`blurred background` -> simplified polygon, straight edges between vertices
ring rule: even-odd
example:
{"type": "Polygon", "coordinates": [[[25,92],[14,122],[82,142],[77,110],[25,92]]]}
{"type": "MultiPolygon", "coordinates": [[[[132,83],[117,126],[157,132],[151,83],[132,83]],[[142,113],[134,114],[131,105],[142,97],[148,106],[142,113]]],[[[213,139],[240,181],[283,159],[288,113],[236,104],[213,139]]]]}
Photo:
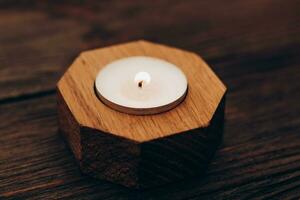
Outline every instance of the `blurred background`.
{"type": "Polygon", "coordinates": [[[24,0],[0,0],[0,197],[28,199],[55,199],[59,197],[97,199],[130,199],[134,197],[155,199],[159,198],[172,199],[211,199],[284,198],[291,197],[298,198],[300,193],[300,91],[300,2],[296,0],[261,0],[199,1],[195,0],[183,1],[174,0],[146,1],[138,1],[54,0],[50,1],[24,0]],[[143,39],[193,51],[201,55],[228,87],[226,110],[226,124],[223,144],[209,168],[206,176],[138,194],[121,187],[102,181],[97,181],[81,175],[71,154],[57,132],[55,93],[56,82],[78,54],[82,51],[139,39],[143,39]]]}
{"type": "MultiPolygon", "coordinates": [[[[0,51],[1,61],[0,86],[2,90],[0,97],[11,97],[27,93],[32,93],[52,89],[58,78],[76,56],[83,50],[139,39],[143,39],[175,46],[196,52],[202,56],[226,82],[231,90],[235,90],[241,84],[234,84],[229,76],[233,76],[240,79],[244,76],[274,68],[284,67],[286,62],[293,62],[299,49],[299,1],[261,0],[220,2],[215,0],[207,1],[172,1],[167,0],[153,1],[101,1],[87,0],[65,1],[24,1],[2,0],[0,4],[1,8],[0,19],[0,51]]],[[[246,81],[245,90],[250,88],[253,81],[246,81]]]]}

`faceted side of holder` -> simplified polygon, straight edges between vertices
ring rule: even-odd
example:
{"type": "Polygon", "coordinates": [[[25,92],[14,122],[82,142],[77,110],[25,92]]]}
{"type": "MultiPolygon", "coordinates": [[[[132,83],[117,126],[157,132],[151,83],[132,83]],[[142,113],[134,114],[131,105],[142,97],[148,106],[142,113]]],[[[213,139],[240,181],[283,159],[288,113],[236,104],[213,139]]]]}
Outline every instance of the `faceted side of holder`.
{"type": "Polygon", "coordinates": [[[80,125],[77,121],[72,113],[69,108],[60,92],[59,88],[57,88],[57,106],[58,118],[59,130],[62,134],[63,135],[65,140],[68,144],[72,151],[78,163],[79,161],[79,164],[82,158],[82,148],[81,146],[80,125]]]}
{"type": "Polygon", "coordinates": [[[186,178],[191,178],[204,173],[217,148],[221,143],[223,136],[224,118],[225,96],[224,96],[217,109],[208,127],[195,129],[185,132],[147,142],[141,144],[141,151],[139,169],[139,188],[146,188],[160,185],[186,178]]]}
{"type": "Polygon", "coordinates": [[[77,123],[66,105],[60,95],[58,95],[59,109],[58,107],[59,116],[60,130],[65,137],[79,164],[82,172],[91,176],[133,188],[148,188],[166,184],[175,181],[200,175],[204,173],[206,168],[209,163],[222,139],[223,133],[224,118],[225,96],[222,99],[211,121],[207,127],[195,129],[188,131],[146,142],[141,143],[123,138],[91,128],[82,126],[77,123]]]}
{"type": "Polygon", "coordinates": [[[98,130],[93,129],[86,127],[81,127],[82,149],[82,154],[83,156],[80,165],[83,172],[97,178],[105,180],[123,185],[127,187],[138,188],[138,175],[140,156],[140,145],[137,143],[124,138],[117,137],[108,133],[105,133],[98,130]]]}
{"type": "Polygon", "coordinates": [[[74,117],[60,93],[59,89],[57,89],[58,119],[59,127],[59,131],[64,137],[75,157],[79,165],[82,172],[97,178],[110,181],[116,183],[129,187],[138,188],[138,167],[140,156],[140,145],[133,141],[115,136],[109,133],[102,132],[98,130],[80,125],[74,117]]]}

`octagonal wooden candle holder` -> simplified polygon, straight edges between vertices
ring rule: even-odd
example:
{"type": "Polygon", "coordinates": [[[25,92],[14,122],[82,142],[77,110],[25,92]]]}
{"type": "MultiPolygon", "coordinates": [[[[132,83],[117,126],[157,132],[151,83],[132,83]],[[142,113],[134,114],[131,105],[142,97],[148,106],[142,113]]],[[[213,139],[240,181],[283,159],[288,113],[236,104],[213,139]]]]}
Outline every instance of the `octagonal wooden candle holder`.
{"type": "Polygon", "coordinates": [[[83,173],[89,174],[95,177],[134,188],[144,188],[161,185],[170,182],[197,175],[202,174],[221,141],[223,133],[224,113],[226,87],[200,57],[194,53],[166,46],[145,41],[137,41],[124,44],[102,48],[81,53],[71,65],[57,84],[58,108],[59,127],[75,156],[83,173]],[[94,83],[97,73],[107,64],[115,60],[130,56],[148,56],[163,59],[180,67],[188,79],[189,89],[185,99],[180,105],[166,112],[153,115],[130,115],[113,110],[100,101],[94,91],[94,83]]]}

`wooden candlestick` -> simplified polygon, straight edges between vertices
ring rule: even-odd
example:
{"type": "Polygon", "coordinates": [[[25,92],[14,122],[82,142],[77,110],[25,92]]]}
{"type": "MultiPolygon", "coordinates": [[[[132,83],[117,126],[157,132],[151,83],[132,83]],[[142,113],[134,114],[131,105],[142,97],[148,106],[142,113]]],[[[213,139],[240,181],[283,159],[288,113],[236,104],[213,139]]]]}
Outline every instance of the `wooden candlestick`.
{"type": "Polygon", "coordinates": [[[57,85],[58,110],[59,126],[61,131],[72,150],[83,172],[92,176],[134,188],[145,188],[159,185],[184,178],[194,176],[203,172],[213,155],[222,138],[226,88],[204,61],[196,54],[178,49],[144,41],[137,41],[124,44],[83,52],[68,69],[60,80],[57,85]],[[142,116],[125,114],[111,109],[100,101],[94,91],[94,82],[97,74],[102,67],[115,60],[130,56],[147,56],[159,58],[177,65],[185,74],[188,80],[189,88],[186,98],[181,104],[169,111],[159,114],[142,116]]]}

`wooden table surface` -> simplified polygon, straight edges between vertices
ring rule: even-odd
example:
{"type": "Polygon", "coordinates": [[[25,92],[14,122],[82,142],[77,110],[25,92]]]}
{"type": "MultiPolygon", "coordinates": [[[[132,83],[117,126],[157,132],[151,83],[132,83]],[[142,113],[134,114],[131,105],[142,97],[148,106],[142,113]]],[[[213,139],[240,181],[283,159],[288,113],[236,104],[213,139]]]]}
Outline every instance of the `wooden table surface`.
{"type": "Polygon", "coordinates": [[[300,199],[300,193],[300,12],[300,1],[284,0],[201,1],[194,0],[190,1],[110,1],[99,3],[95,0],[79,1],[29,1],[3,0],[0,4],[0,199],[236,199],[300,199]],[[58,132],[55,93],[55,84],[74,58],[83,50],[124,42],[138,39],[145,39],[193,51],[201,55],[211,66],[228,87],[224,141],[210,165],[206,175],[145,191],[135,191],[103,181],[95,180],[81,174],[69,149],[58,132]]]}

